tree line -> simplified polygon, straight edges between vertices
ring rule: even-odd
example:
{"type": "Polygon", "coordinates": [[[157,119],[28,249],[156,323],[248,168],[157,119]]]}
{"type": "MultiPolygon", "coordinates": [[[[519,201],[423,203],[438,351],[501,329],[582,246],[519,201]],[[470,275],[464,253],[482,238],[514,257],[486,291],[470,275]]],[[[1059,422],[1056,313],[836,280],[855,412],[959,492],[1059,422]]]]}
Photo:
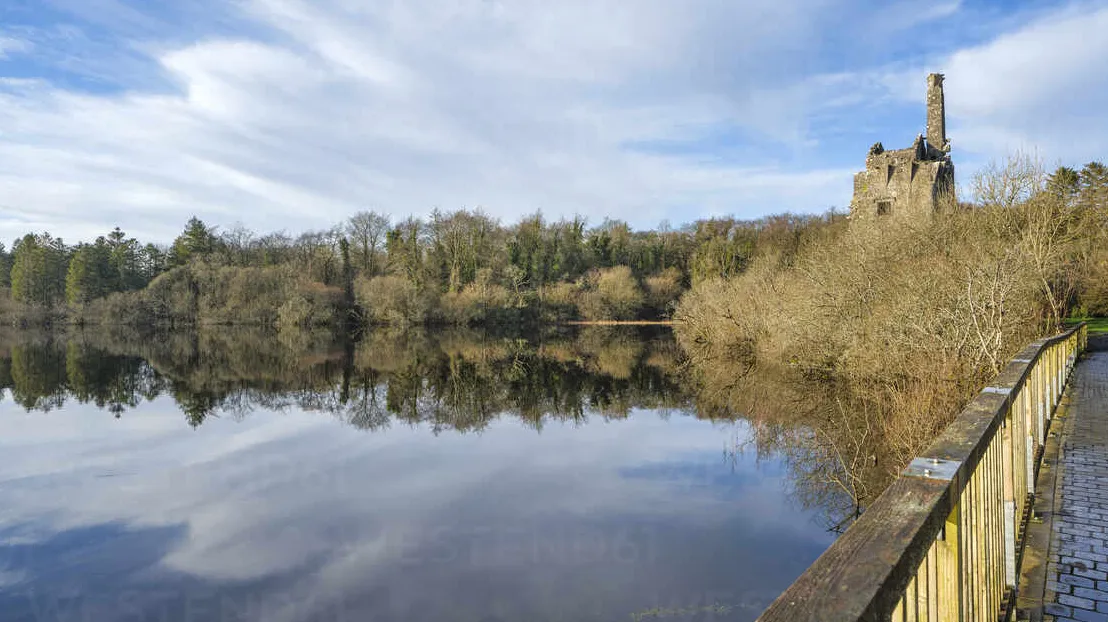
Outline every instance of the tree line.
{"type": "Polygon", "coordinates": [[[239,225],[222,230],[193,216],[170,246],[138,241],[118,227],[97,239],[70,245],[47,232],[30,233],[15,241],[9,251],[0,244],[0,312],[8,321],[149,324],[237,324],[310,325],[333,324],[517,323],[532,320],[615,320],[667,318],[682,293],[702,280],[739,275],[757,256],[769,253],[787,260],[814,230],[841,219],[841,215],[781,215],[748,221],[731,218],[704,219],[676,229],[664,223],[655,230],[634,230],[624,221],[606,220],[591,228],[582,217],[552,221],[536,213],[507,226],[479,210],[459,210],[394,221],[379,212],[361,212],[330,228],[291,235],[285,232],[257,233],[239,225]]]}

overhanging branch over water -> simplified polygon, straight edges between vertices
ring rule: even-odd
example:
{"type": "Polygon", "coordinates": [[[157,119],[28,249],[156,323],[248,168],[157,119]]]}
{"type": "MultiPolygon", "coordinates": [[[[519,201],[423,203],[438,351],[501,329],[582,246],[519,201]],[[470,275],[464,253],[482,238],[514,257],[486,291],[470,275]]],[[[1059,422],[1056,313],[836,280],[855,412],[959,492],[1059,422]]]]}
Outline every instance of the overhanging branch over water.
{"type": "Polygon", "coordinates": [[[764,622],[892,620],[994,620],[1009,611],[1021,561],[1022,533],[1034,495],[1034,482],[1050,421],[1077,359],[1087,346],[1087,326],[1083,323],[1063,333],[1027,345],[878,500],[758,619],[764,622]]]}

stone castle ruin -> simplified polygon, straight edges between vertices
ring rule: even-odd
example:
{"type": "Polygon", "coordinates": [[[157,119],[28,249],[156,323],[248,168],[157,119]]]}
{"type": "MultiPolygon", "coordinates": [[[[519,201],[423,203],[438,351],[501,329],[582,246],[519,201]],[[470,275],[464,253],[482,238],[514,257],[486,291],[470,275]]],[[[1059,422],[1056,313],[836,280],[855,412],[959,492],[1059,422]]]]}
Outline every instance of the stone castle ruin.
{"type": "Polygon", "coordinates": [[[872,146],[866,159],[866,169],[854,175],[854,193],[850,209],[850,219],[860,221],[881,218],[916,218],[929,216],[945,205],[954,205],[954,168],[949,154],[950,146],[945,133],[945,106],[942,74],[933,73],[928,76],[926,136],[920,134],[909,148],[886,151],[880,142],[872,146]]]}

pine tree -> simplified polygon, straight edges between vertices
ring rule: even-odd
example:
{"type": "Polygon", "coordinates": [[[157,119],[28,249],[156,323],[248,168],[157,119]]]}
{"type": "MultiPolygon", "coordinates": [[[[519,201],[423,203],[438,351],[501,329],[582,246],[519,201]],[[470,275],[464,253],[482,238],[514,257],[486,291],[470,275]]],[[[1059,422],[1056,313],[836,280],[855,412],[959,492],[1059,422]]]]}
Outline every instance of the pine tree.
{"type": "Polygon", "coordinates": [[[70,261],[66,278],[66,300],[72,305],[81,305],[119,289],[119,280],[118,273],[112,264],[112,255],[110,246],[102,237],[93,244],[82,244],[75,251],[70,261]]]}
{"type": "Polygon", "coordinates": [[[181,235],[176,238],[169,252],[168,261],[171,266],[179,266],[187,264],[194,257],[199,257],[211,254],[217,246],[217,239],[214,232],[214,228],[210,228],[194,215],[187,223],[185,229],[181,235]]]}
{"type": "Polygon", "coordinates": [[[67,264],[66,249],[62,240],[54,238],[47,233],[37,235],[29,234],[17,242],[13,250],[13,260],[11,274],[12,299],[25,303],[50,307],[63,301],[65,294],[65,288],[67,264]]]}

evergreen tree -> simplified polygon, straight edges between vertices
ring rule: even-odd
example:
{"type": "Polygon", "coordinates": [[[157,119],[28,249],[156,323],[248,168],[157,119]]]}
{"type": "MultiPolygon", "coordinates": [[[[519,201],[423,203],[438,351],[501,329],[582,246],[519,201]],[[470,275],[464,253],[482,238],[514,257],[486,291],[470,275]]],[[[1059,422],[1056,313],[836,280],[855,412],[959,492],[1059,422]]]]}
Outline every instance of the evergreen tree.
{"type": "Polygon", "coordinates": [[[1094,160],[1083,167],[1079,175],[1080,181],[1080,200],[1083,206],[1103,212],[1108,211],[1108,166],[1094,160]]]}
{"type": "Polygon", "coordinates": [[[65,295],[67,252],[62,240],[54,238],[48,233],[38,235],[28,234],[14,245],[11,278],[12,298],[20,302],[48,307],[61,303],[65,295]]]}
{"type": "Polygon", "coordinates": [[[344,237],[339,240],[342,261],[343,265],[342,270],[343,302],[344,306],[348,309],[353,308],[354,304],[354,289],[353,285],[354,271],[350,255],[350,245],[348,239],[344,237]]]}
{"type": "Polygon", "coordinates": [[[104,238],[100,238],[93,244],[83,244],[78,246],[70,261],[66,278],[66,299],[70,305],[81,305],[119,289],[119,274],[113,265],[111,248],[104,238]]]}
{"type": "Polygon", "coordinates": [[[12,258],[11,254],[7,252],[6,248],[3,243],[0,243],[0,287],[6,288],[10,288],[11,284],[11,278],[12,258]]]}
{"type": "Polygon", "coordinates": [[[176,238],[168,254],[168,262],[170,266],[179,266],[187,264],[194,257],[201,257],[211,254],[216,249],[217,241],[214,228],[210,228],[194,215],[187,223],[183,233],[176,238]]]}
{"type": "Polygon", "coordinates": [[[140,289],[150,280],[144,273],[141,254],[143,249],[137,239],[126,237],[125,233],[117,226],[107,237],[106,247],[110,256],[111,270],[113,274],[111,287],[111,291],[128,291],[140,289]]]}
{"type": "Polygon", "coordinates": [[[551,276],[556,280],[573,280],[580,276],[585,270],[585,258],[584,239],[586,224],[582,218],[576,217],[574,219],[557,223],[554,227],[555,250],[551,276]]]}
{"type": "Polygon", "coordinates": [[[139,270],[144,282],[148,283],[160,274],[167,269],[167,253],[161,248],[153,244],[149,243],[142,247],[139,253],[139,270]]]}
{"type": "Polygon", "coordinates": [[[1047,189],[1053,194],[1059,197],[1068,205],[1072,202],[1077,195],[1080,189],[1080,175],[1075,169],[1068,167],[1062,166],[1049,176],[1047,182],[1047,189]]]}

